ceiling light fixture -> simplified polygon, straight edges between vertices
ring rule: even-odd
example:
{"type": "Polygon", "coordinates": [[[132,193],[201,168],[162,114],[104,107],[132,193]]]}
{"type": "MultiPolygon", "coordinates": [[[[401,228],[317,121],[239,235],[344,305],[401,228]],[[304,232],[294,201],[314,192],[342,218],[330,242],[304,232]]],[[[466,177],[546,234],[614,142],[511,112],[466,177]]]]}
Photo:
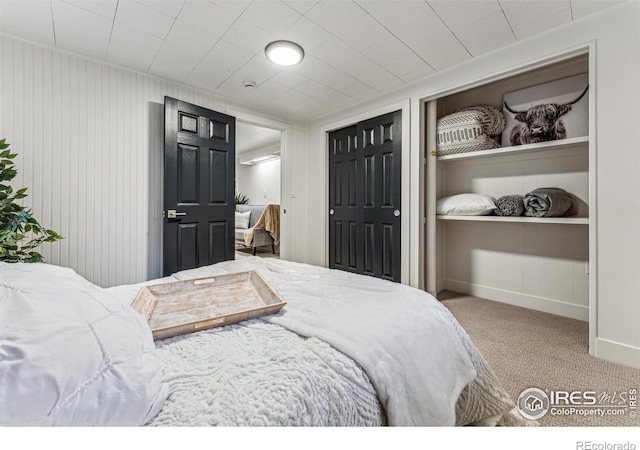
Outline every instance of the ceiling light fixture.
{"type": "Polygon", "coordinates": [[[304,57],[304,51],[300,45],[290,41],[280,40],[269,43],[265,48],[266,57],[273,63],[284,66],[292,66],[300,63],[304,57]]]}
{"type": "Polygon", "coordinates": [[[242,82],[244,83],[243,84],[244,88],[248,90],[252,90],[256,88],[256,84],[254,81],[246,80],[242,82]]]}
{"type": "Polygon", "coordinates": [[[240,161],[240,164],[245,165],[254,165],[258,163],[265,162],[277,159],[281,156],[278,154],[271,154],[267,155],[258,157],[245,161],[240,161]]]}

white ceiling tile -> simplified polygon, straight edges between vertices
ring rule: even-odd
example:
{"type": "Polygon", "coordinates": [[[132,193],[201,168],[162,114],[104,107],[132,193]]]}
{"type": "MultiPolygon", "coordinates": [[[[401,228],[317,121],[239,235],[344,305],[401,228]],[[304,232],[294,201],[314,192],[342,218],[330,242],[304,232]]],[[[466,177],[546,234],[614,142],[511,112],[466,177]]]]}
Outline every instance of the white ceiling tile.
{"type": "Polygon", "coordinates": [[[119,22],[146,33],[164,39],[169,32],[175,20],[174,18],[170,16],[137,2],[131,1],[119,1],[115,19],[117,23],[119,22]]]}
{"type": "Polygon", "coordinates": [[[436,72],[431,67],[426,66],[422,68],[399,76],[404,82],[409,83],[427,77],[436,72]]]}
{"type": "Polygon", "coordinates": [[[295,105],[307,100],[310,96],[309,95],[294,89],[291,89],[276,98],[273,100],[279,103],[295,105]]]}
{"type": "Polygon", "coordinates": [[[347,27],[337,30],[332,31],[333,34],[351,47],[359,51],[364,50],[386,39],[394,38],[392,34],[378,22],[369,15],[364,15],[359,19],[352,23],[347,27]]]}
{"type": "Polygon", "coordinates": [[[272,35],[278,35],[295,23],[301,16],[300,14],[283,3],[272,1],[255,1],[242,13],[242,19],[254,25],[272,35]]]}
{"type": "Polygon", "coordinates": [[[348,1],[321,1],[314,6],[304,15],[310,20],[322,27],[328,31],[334,34],[348,27],[363,17],[367,14],[359,5],[354,2],[348,1]]]}
{"type": "Polygon", "coordinates": [[[308,78],[296,72],[289,70],[284,69],[273,76],[272,79],[277,82],[292,89],[296,88],[308,80],[308,78]]]}
{"type": "Polygon", "coordinates": [[[253,56],[249,61],[237,70],[234,73],[220,88],[221,90],[229,81],[232,83],[236,83],[241,85],[243,80],[250,80],[255,82],[259,86],[263,83],[277,74],[282,68],[279,67],[269,62],[261,53],[253,56]]]}
{"type": "Polygon", "coordinates": [[[274,35],[270,34],[250,23],[240,18],[228,29],[222,37],[222,39],[254,53],[262,52],[268,43],[275,39],[274,35]]]}
{"type": "Polygon", "coordinates": [[[300,13],[304,14],[310,10],[314,6],[318,3],[318,0],[291,0],[289,1],[285,1],[283,2],[300,13]]]}
{"type": "Polygon", "coordinates": [[[282,85],[270,79],[259,84],[255,89],[251,90],[244,89],[246,93],[245,97],[251,100],[264,101],[268,102],[281,95],[291,90],[289,88],[282,85]]]}
{"type": "Polygon", "coordinates": [[[429,63],[432,68],[438,71],[460,64],[472,58],[471,54],[456,40],[452,40],[448,34],[441,39],[432,38],[430,46],[422,46],[416,50],[421,58],[429,63]]]}
{"type": "Polygon", "coordinates": [[[238,16],[212,3],[199,1],[187,1],[176,19],[181,22],[200,29],[217,37],[221,37],[237,19],[238,16]]]}
{"type": "Polygon", "coordinates": [[[64,2],[53,0],[52,4],[56,41],[56,46],[66,50],[78,53],[102,60],[106,57],[112,26],[112,21],[106,18],[64,2]]]}
{"type": "Polygon", "coordinates": [[[484,20],[484,18],[498,13],[502,14],[500,5],[497,0],[458,0],[454,1],[438,0],[429,0],[427,2],[440,18],[451,28],[457,28],[469,24],[478,23],[484,20]]]}
{"type": "Polygon", "coordinates": [[[475,57],[498,49],[517,41],[513,33],[509,29],[504,35],[495,34],[473,41],[470,40],[466,45],[467,50],[475,57]]]}
{"type": "Polygon", "coordinates": [[[354,98],[357,95],[371,90],[371,87],[360,81],[350,75],[343,72],[338,69],[333,68],[315,77],[315,80],[324,85],[328,86],[354,98]]]}
{"type": "Polygon", "coordinates": [[[212,1],[210,2],[222,8],[236,16],[240,16],[245,9],[251,5],[252,1],[248,0],[225,0],[221,1],[212,1]]]}
{"type": "Polygon", "coordinates": [[[429,10],[429,6],[423,1],[406,0],[390,1],[373,1],[367,0],[365,1],[358,1],[357,4],[383,25],[391,30],[395,30],[402,29],[406,24],[418,22],[427,17],[424,12],[429,10]]]}
{"type": "Polygon", "coordinates": [[[184,24],[180,21],[176,21],[155,58],[148,72],[161,76],[166,76],[172,79],[185,79],[198,64],[204,58],[217,42],[217,38],[208,33],[184,24]]]}
{"type": "Polygon", "coordinates": [[[186,82],[192,70],[191,61],[187,64],[177,59],[174,59],[174,55],[179,58],[179,52],[164,50],[166,51],[161,51],[156,56],[148,70],[148,73],[160,77],[179,82],[186,82]]]}
{"type": "Polygon", "coordinates": [[[220,85],[214,91],[227,98],[234,98],[232,99],[242,98],[242,96],[246,94],[246,89],[243,85],[243,81],[244,79],[242,75],[235,74],[228,78],[220,85]]]}
{"type": "Polygon", "coordinates": [[[305,52],[309,52],[329,39],[333,36],[328,32],[305,17],[302,17],[287,29],[277,36],[281,39],[290,40],[295,42],[302,46],[305,52]]]}
{"type": "Polygon", "coordinates": [[[301,102],[296,106],[298,106],[309,109],[316,112],[318,114],[325,114],[330,112],[335,109],[330,103],[322,99],[314,97],[310,97],[305,100],[301,102]]]}
{"type": "Polygon", "coordinates": [[[397,2],[362,2],[361,5],[401,41],[410,48],[431,67],[436,70],[441,70],[452,64],[457,64],[470,58],[469,53],[426,2],[399,1],[397,2]]]}
{"type": "Polygon", "coordinates": [[[354,99],[334,89],[330,89],[322,94],[322,98],[333,105],[341,108],[349,105],[355,103],[354,99]]]}
{"type": "Polygon", "coordinates": [[[380,66],[356,51],[338,39],[334,38],[324,43],[314,51],[314,55],[320,59],[361,81],[371,87],[378,89],[385,87],[398,85],[399,79],[380,66]]]}
{"type": "Polygon", "coordinates": [[[296,90],[303,93],[316,98],[322,98],[323,94],[327,92],[330,88],[325,85],[312,80],[308,80],[308,81],[302,84],[296,88],[296,90]]]}
{"type": "Polygon", "coordinates": [[[229,77],[254,57],[253,53],[249,52],[223,40],[219,40],[215,45],[193,70],[189,76],[188,80],[192,83],[208,90],[215,90],[229,77]]]}
{"type": "Polygon", "coordinates": [[[572,0],[571,3],[572,15],[574,20],[579,19],[586,16],[597,13],[605,9],[625,2],[621,1],[607,0],[572,0]]]}
{"type": "Polygon", "coordinates": [[[311,54],[307,54],[303,60],[300,64],[288,68],[286,69],[300,74],[310,79],[314,78],[330,70],[332,67],[328,64],[316,58],[311,54]]]}
{"type": "Polygon", "coordinates": [[[433,8],[438,16],[445,22],[447,26],[471,54],[475,56],[493,50],[498,42],[502,41],[504,46],[514,42],[515,38],[498,1],[464,1],[450,2],[439,0],[441,1],[429,1],[429,5],[433,8]],[[466,14],[460,14],[460,9],[464,10],[466,14]]]}
{"type": "Polygon", "coordinates": [[[434,70],[422,60],[422,59],[412,52],[409,52],[404,54],[400,54],[396,57],[390,57],[380,61],[379,64],[384,68],[397,77],[406,80],[406,78],[413,78],[418,73],[428,74],[434,72],[434,70]]]}
{"type": "Polygon", "coordinates": [[[444,32],[441,34],[431,34],[423,40],[415,40],[409,43],[410,47],[415,51],[417,55],[436,71],[443,70],[449,67],[463,62],[471,58],[471,54],[466,49],[450,32],[444,32]]]}
{"type": "Polygon", "coordinates": [[[294,117],[300,120],[312,120],[320,115],[315,111],[313,111],[299,105],[294,105],[290,104],[286,105],[281,105],[279,102],[273,101],[271,103],[271,108],[274,112],[282,117],[294,117]]]}
{"type": "Polygon", "coordinates": [[[137,2],[149,8],[154,9],[175,19],[177,17],[185,2],[185,0],[140,0],[137,2]]]}
{"type": "Polygon", "coordinates": [[[289,89],[274,82],[267,80],[257,85],[256,89],[246,89],[243,85],[243,77],[235,74],[224,83],[218,91],[221,95],[230,95],[236,100],[250,105],[255,108],[260,108],[269,109],[273,102],[274,97],[282,94],[288,91],[289,89]]]}
{"type": "Polygon", "coordinates": [[[410,48],[399,40],[390,35],[390,37],[384,40],[377,42],[373,45],[365,49],[362,53],[371,60],[379,64],[383,63],[387,61],[401,57],[407,54],[414,54],[410,48]]]}
{"type": "Polygon", "coordinates": [[[0,32],[51,46],[55,45],[53,21],[50,1],[30,1],[29,8],[25,8],[25,4],[24,0],[18,0],[10,1],[4,0],[0,2],[0,32]]]}
{"type": "Polygon", "coordinates": [[[163,43],[161,39],[139,31],[121,23],[115,23],[112,32],[107,55],[107,61],[114,64],[132,68],[139,71],[146,72],[163,43]]]}
{"type": "Polygon", "coordinates": [[[571,22],[571,13],[570,2],[568,1],[545,1],[543,8],[539,2],[500,1],[500,3],[507,19],[509,22],[517,39],[520,40],[551,29],[558,26],[571,22]]]}
{"type": "Polygon", "coordinates": [[[118,4],[118,0],[94,0],[90,1],[84,0],[62,0],[65,2],[99,15],[109,19],[113,20],[115,16],[116,10],[118,4]]]}
{"type": "Polygon", "coordinates": [[[366,91],[363,91],[363,92],[352,95],[352,98],[359,101],[363,101],[379,95],[379,92],[372,88],[370,88],[366,91]]]}

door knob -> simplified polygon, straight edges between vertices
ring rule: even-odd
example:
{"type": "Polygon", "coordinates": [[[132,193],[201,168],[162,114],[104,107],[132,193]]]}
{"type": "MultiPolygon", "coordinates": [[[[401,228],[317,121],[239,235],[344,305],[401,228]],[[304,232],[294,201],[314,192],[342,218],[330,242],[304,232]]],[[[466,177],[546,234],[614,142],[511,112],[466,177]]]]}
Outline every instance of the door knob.
{"type": "Polygon", "coordinates": [[[335,213],[334,209],[330,209],[329,212],[330,215],[334,215],[334,211],[335,213]]]}
{"type": "Polygon", "coordinates": [[[178,217],[179,216],[186,216],[186,213],[184,212],[178,212],[175,210],[168,210],[167,213],[167,218],[170,219],[174,219],[178,217]]]}
{"type": "Polygon", "coordinates": [[[395,209],[393,213],[395,217],[399,217],[400,215],[400,210],[396,209],[395,209]]]}

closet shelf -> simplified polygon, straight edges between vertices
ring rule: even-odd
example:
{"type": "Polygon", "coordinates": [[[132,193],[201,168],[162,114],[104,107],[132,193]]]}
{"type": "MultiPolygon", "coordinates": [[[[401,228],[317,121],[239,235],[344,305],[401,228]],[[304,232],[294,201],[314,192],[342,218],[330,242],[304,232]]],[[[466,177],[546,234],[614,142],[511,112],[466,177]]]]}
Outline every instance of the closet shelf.
{"type": "Polygon", "coordinates": [[[539,143],[507,147],[503,147],[494,149],[468,152],[438,156],[437,161],[445,161],[468,160],[495,157],[505,155],[522,155],[551,150],[565,150],[583,147],[584,148],[589,148],[584,144],[588,144],[589,140],[589,136],[570,138],[566,139],[539,143]]]}
{"type": "Polygon", "coordinates": [[[491,215],[485,216],[466,216],[444,215],[436,215],[437,220],[473,221],[496,222],[523,223],[556,224],[581,225],[589,225],[589,217],[560,217],[538,218],[522,216],[495,216],[491,215]]]}
{"type": "Polygon", "coordinates": [[[436,220],[460,220],[472,222],[500,222],[523,223],[546,223],[566,225],[589,225],[589,217],[578,217],[574,216],[570,217],[538,217],[516,216],[451,216],[437,215],[436,220]]]}

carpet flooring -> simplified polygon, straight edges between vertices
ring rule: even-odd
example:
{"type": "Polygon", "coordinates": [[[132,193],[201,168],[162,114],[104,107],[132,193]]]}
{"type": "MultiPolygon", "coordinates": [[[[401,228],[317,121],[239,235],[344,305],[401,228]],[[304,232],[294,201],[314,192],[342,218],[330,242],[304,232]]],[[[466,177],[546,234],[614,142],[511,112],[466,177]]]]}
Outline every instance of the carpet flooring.
{"type": "MultiPolygon", "coordinates": [[[[603,402],[595,407],[583,409],[583,415],[563,409],[566,414],[552,414],[551,409],[538,422],[542,426],[640,426],[640,418],[633,418],[629,406],[629,391],[633,389],[640,393],[640,370],[596,358],[588,354],[588,323],[515,306],[450,292],[443,292],[438,297],[457,319],[483,354],[509,394],[515,402],[522,391],[528,388],[535,387],[547,392],[554,391],[595,391],[598,403],[603,402]],[[625,415],[611,415],[612,404],[622,404],[625,415]],[[603,417],[594,413],[598,410],[604,411],[603,417]]],[[[640,414],[640,403],[635,411],[640,414]]]]}

